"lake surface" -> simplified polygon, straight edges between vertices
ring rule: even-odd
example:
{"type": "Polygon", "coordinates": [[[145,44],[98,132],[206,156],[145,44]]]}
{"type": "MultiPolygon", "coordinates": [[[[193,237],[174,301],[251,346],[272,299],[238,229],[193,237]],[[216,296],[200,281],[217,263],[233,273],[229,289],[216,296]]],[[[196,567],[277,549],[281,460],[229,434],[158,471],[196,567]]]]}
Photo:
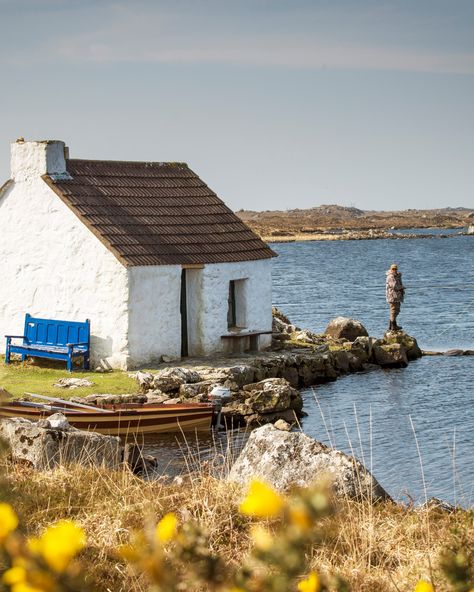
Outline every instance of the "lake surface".
{"type": "MultiPolygon", "coordinates": [[[[350,375],[303,392],[307,417],[302,420],[303,431],[313,437],[359,457],[391,495],[401,500],[423,501],[425,496],[435,496],[467,506],[474,504],[474,356],[457,357],[426,357],[410,364],[409,368],[350,375]]],[[[399,322],[407,332],[415,336],[423,349],[442,350],[453,348],[474,349],[474,236],[457,236],[452,238],[284,243],[271,245],[279,255],[274,264],[274,302],[296,325],[322,333],[331,318],[341,315],[356,318],[364,324],[371,335],[382,336],[388,324],[388,309],[385,299],[385,272],[392,262],[398,262],[407,291],[399,322]]],[[[217,454],[224,459],[230,445],[234,455],[245,440],[245,433],[192,438],[186,443],[167,437],[147,442],[147,449],[160,458],[160,471],[173,473],[217,454]]]]}

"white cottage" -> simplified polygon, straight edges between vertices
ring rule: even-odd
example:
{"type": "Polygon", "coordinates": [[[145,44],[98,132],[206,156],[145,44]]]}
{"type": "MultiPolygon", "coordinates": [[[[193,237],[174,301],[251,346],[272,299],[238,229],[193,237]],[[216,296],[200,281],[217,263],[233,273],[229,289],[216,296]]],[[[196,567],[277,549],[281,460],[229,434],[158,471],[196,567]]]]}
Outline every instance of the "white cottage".
{"type": "MultiPolygon", "coordinates": [[[[190,355],[204,355],[225,351],[234,340],[224,337],[235,332],[271,332],[271,262],[274,252],[250,230],[185,163],[100,161],[69,159],[68,150],[62,141],[25,141],[21,139],[11,145],[11,179],[0,188],[0,244],[1,264],[0,299],[0,336],[22,332],[25,313],[40,317],[82,321],[91,320],[92,362],[123,369],[156,363],[165,355],[175,358],[190,355]]],[[[260,347],[269,345],[270,335],[261,334],[260,347]]]]}

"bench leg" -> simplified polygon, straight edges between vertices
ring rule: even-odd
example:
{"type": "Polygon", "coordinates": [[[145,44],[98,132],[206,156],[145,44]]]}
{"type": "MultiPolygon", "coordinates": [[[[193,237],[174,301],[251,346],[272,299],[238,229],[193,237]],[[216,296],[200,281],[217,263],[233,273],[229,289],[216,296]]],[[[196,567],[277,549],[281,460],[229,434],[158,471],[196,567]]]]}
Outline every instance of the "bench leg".
{"type": "Polygon", "coordinates": [[[249,337],[250,342],[249,345],[249,351],[253,352],[258,351],[259,351],[259,335],[253,335],[249,337]]]}
{"type": "Polygon", "coordinates": [[[21,361],[24,362],[26,361],[27,356],[26,354],[22,354],[21,357],[21,361]]]}
{"type": "Polygon", "coordinates": [[[86,370],[90,370],[90,358],[89,354],[83,356],[83,369],[86,370]]]}
{"type": "Polygon", "coordinates": [[[70,354],[68,355],[67,366],[67,370],[72,373],[73,369],[73,364],[72,355],[70,354]]]}
{"type": "Polygon", "coordinates": [[[7,342],[5,357],[5,364],[9,364],[10,362],[10,346],[7,342]]]}

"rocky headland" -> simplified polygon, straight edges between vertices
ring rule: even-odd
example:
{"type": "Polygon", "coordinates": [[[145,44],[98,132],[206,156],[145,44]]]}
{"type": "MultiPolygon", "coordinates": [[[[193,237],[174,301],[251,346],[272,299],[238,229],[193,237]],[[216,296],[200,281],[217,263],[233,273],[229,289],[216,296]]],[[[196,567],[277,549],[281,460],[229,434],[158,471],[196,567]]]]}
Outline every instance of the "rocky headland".
{"type": "Polygon", "coordinates": [[[266,211],[260,212],[245,210],[237,211],[238,216],[267,242],[280,242],[318,240],[360,240],[422,238],[445,238],[456,235],[456,233],[439,233],[439,229],[452,230],[457,229],[459,233],[470,234],[469,230],[474,224],[474,210],[465,208],[449,208],[426,210],[411,209],[403,211],[370,211],[335,205],[323,205],[314,208],[279,211],[266,211]],[[406,229],[427,229],[423,234],[415,233],[406,229]],[[437,233],[430,233],[429,229],[437,229],[437,233]]]}

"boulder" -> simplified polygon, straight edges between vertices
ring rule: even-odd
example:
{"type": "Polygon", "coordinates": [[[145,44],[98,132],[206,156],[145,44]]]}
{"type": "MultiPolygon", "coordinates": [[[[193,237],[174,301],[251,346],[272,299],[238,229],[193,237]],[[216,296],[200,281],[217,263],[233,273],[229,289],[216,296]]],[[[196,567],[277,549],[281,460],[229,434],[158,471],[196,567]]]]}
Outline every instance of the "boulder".
{"type": "Polygon", "coordinates": [[[460,349],[451,349],[444,352],[443,353],[444,356],[461,356],[465,355],[465,354],[464,350],[460,349]]]}
{"type": "MultiPolygon", "coordinates": [[[[50,469],[60,465],[75,463],[91,466],[102,466],[112,469],[118,469],[120,465],[122,452],[119,438],[75,429],[67,425],[63,421],[64,428],[53,428],[50,421],[34,422],[21,418],[10,418],[0,421],[0,436],[8,443],[12,460],[25,463],[39,470],[50,469]]],[[[55,417],[56,425],[59,418],[55,417]]]]}
{"type": "Polygon", "coordinates": [[[285,333],[290,334],[294,332],[299,330],[296,326],[292,324],[288,317],[281,312],[278,308],[274,307],[273,306],[272,311],[273,322],[272,327],[273,332],[278,333],[285,333]]]}
{"type": "Polygon", "coordinates": [[[283,378],[269,378],[257,383],[247,385],[243,387],[243,392],[248,393],[244,405],[249,409],[249,415],[253,413],[263,414],[287,410],[291,408],[299,407],[299,399],[301,398],[298,392],[283,378]]]}
{"type": "Polygon", "coordinates": [[[146,394],[146,403],[149,404],[161,404],[169,400],[170,399],[169,395],[165,394],[158,390],[154,391],[151,391],[146,394]]]}
{"type": "Polygon", "coordinates": [[[368,332],[360,322],[356,320],[344,317],[338,317],[331,320],[328,325],[325,331],[325,334],[338,339],[346,339],[352,342],[356,340],[359,337],[368,336],[368,332]]]}
{"type": "Polygon", "coordinates": [[[274,427],[277,429],[288,432],[291,431],[291,424],[286,421],[283,419],[279,419],[275,422],[274,427]]]}
{"type": "Polygon", "coordinates": [[[296,331],[291,334],[291,338],[295,341],[298,341],[304,343],[311,344],[315,344],[320,342],[320,338],[314,333],[306,329],[304,330],[296,331]]]}
{"type": "Polygon", "coordinates": [[[180,372],[175,372],[175,369],[168,369],[161,372],[154,377],[152,385],[154,390],[159,390],[164,393],[169,393],[178,391],[181,385],[186,383],[183,377],[180,372]]]}
{"type": "Polygon", "coordinates": [[[422,357],[422,352],[418,345],[417,340],[403,331],[399,331],[395,332],[392,331],[385,334],[383,341],[387,344],[392,344],[397,343],[403,346],[406,352],[408,360],[414,360],[422,357]]]}
{"type": "Polygon", "coordinates": [[[277,490],[284,492],[295,486],[303,487],[312,485],[319,480],[330,478],[334,493],[338,496],[346,496],[353,499],[390,500],[391,498],[366,468],[357,460],[337,450],[332,449],[300,432],[287,432],[277,429],[271,423],[253,431],[240,455],[232,467],[228,477],[229,481],[246,484],[255,477],[264,480],[277,490]]]}
{"type": "Polygon", "coordinates": [[[147,372],[143,372],[139,371],[134,375],[129,375],[135,378],[139,384],[140,389],[142,392],[146,392],[152,388],[154,378],[153,374],[147,372]]]}
{"type": "Polygon", "coordinates": [[[349,373],[351,369],[350,364],[350,360],[348,352],[344,349],[336,350],[332,351],[332,357],[334,361],[334,365],[335,369],[339,371],[339,373],[344,374],[349,373]]]}
{"type": "Polygon", "coordinates": [[[209,381],[202,381],[191,384],[182,384],[179,388],[179,396],[183,398],[191,398],[204,395],[207,396],[212,389],[215,385],[214,381],[207,380],[209,381]]]}
{"type": "Polygon", "coordinates": [[[406,367],[408,364],[407,354],[405,348],[400,343],[392,343],[394,344],[382,345],[374,345],[373,356],[374,360],[379,366],[388,368],[401,367],[406,367]]]}

